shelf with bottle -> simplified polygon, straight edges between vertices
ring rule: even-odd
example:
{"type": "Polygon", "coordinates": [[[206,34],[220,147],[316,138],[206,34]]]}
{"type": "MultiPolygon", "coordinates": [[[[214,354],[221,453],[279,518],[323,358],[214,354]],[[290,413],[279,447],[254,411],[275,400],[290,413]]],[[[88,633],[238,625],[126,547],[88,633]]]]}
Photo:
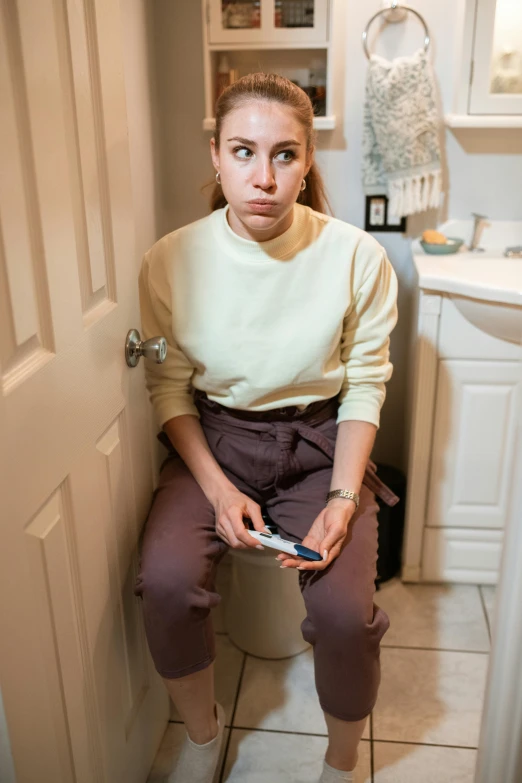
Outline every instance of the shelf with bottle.
{"type": "Polygon", "coordinates": [[[311,99],[315,116],[314,124],[317,129],[331,129],[335,127],[335,119],[329,112],[329,97],[327,85],[327,72],[328,50],[311,49],[287,50],[278,49],[257,51],[248,49],[244,50],[231,49],[226,51],[212,52],[210,57],[212,93],[212,112],[207,114],[203,128],[210,131],[214,126],[213,111],[215,103],[225,88],[241,77],[249,73],[261,71],[277,73],[288,78],[304,90],[311,99]]]}

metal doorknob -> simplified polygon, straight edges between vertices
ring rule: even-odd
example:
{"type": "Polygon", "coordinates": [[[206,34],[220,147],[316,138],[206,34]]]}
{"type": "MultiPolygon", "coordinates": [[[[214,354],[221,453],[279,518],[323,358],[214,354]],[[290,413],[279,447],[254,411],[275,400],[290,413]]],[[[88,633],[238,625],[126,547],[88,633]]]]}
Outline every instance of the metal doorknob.
{"type": "Polygon", "coordinates": [[[135,367],[138,363],[141,356],[159,363],[163,363],[167,354],[167,343],[165,337],[154,337],[142,342],[139,332],[135,329],[131,329],[127,334],[125,346],[125,354],[126,362],[129,367],[135,367]]]}

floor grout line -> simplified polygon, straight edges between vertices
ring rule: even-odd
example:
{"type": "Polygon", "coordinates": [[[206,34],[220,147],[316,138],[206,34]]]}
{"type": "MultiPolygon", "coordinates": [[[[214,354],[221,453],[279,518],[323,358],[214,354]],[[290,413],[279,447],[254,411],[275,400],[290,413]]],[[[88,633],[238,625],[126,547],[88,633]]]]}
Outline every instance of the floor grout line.
{"type": "MultiPolygon", "coordinates": [[[[418,646],[406,645],[388,644],[381,642],[380,647],[384,649],[394,649],[415,650],[441,652],[447,652],[468,653],[482,655],[489,655],[491,650],[474,650],[459,648],[422,647],[418,646]]],[[[216,635],[224,636],[228,636],[228,633],[224,632],[216,632],[216,635]]],[[[489,638],[491,641],[489,623],[486,617],[489,638]]],[[[485,604],[483,604],[483,608],[487,616],[487,611],[485,608],[485,604]]],[[[253,657],[257,659],[257,656],[251,656],[253,657]]],[[[288,656],[292,658],[296,656],[288,656]]]]}
{"type": "MultiPolygon", "coordinates": [[[[426,742],[426,743],[403,740],[380,739],[372,736],[372,729],[369,738],[361,741],[370,743],[372,750],[375,743],[392,744],[400,744],[424,747],[433,747],[468,750],[477,750],[478,746],[466,746],[440,743],[426,742]]],[[[328,735],[308,732],[299,732],[241,726],[226,724],[225,728],[230,728],[230,730],[238,730],[271,734],[280,734],[301,737],[315,737],[327,739],[328,735]]],[[[168,721],[172,723],[182,724],[182,721],[168,721]]]]}
{"type": "Polygon", "coordinates": [[[490,655],[490,650],[485,651],[479,650],[475,650],[452,648],[423,647],[404,645],[390,645],[381,643],[381,649],[390,649],[413,650],[420,651],[439,652],[464,653],[482,655],[490,655]]]}
{"type": "Polygon", "coordinates": [[[377,738],[372,741],[373,743],[394,744],[408,745],[424,747],[431,747],[455,749],[472,750],[470,751],[477,750],[479,746],[466,746],[437,743],[428,743],[415,742],[404,740],[377,739],[377,738]]]}
{"type": "Polygon", "coordinates": [[[485,618],[488,634],[489,639],[491,644],[491,631],[489,619],[484,597],[482,590],[482,586],[478,585],[479,594],[485,618]]]}
{"type": "Polygon", "coordinates": [[[247,654],[243,652],[243,659],[235,696],[229,729],[221,770],[219,776],[219,783],[222,783],[227,760],[230,743],[234,726],[234,720],[238,703],[241,686],[246,665],[247,654]]]}
{"type": "Polygon", "coordinates": [[[369,715],[370,739],[370,779],[371,783],[374,783],[374,754],[373,731],[373,711],[369,715]]]}

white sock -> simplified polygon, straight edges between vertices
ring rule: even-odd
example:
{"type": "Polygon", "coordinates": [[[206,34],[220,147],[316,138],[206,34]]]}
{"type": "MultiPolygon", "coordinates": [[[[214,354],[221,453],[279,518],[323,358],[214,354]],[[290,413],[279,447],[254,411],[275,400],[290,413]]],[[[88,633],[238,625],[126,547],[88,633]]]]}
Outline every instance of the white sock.
{"type": "Polygon", "coordinates": [[[193,742],[187,734],[175,767],[167,779],[167,783],[213,783],[217,769],[223,744],[225,714],[222,706],[216,702],[216,711],[218,727],[218,735],[207,743],[200,745],[193,742]]]}
{"type": "Polygon", "coordinates": [[[324,759],[323,764],[323,770],[320,778],[319,783],[353,783],[354,779],[354,771],[346,771],[338,770],[332,767],[324,759]]]}

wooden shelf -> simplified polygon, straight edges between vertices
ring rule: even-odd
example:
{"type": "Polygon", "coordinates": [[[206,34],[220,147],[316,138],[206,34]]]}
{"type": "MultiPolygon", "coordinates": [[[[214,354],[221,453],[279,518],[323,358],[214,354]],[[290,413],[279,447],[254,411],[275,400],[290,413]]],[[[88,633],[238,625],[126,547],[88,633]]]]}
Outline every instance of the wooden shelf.
{"type": "MultiPolygon", "coordinates": [[[[314,117],[314,128],[317,130],[333,130],[336,126],[336,118],[333,114],[329,116],[314,117]]],[[[203,120],[203,130],[208,131],[213,131],[215,127],[215,118],[212,117],[208,117],[203,120]]]]}
{"type": "Polygon", "coordinates": [[[522,114],[504,115],[489,115],[449,114],[445,116],[445,125],[450,128],[487,129],[491,129],[522,128],[522,114]]]}
{"type": "Polygon", "coordinates": [[[328,41],[320,42],[276,42],[254,43],[230,43],[208,44],[208,51],[224,52],[231,51],[270,50],[295,50],[328,49],[329,45],[328,41]]]}

